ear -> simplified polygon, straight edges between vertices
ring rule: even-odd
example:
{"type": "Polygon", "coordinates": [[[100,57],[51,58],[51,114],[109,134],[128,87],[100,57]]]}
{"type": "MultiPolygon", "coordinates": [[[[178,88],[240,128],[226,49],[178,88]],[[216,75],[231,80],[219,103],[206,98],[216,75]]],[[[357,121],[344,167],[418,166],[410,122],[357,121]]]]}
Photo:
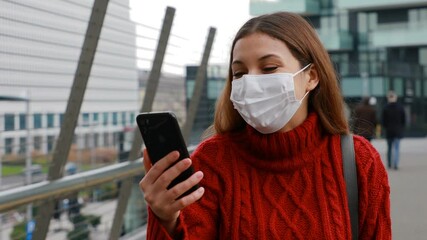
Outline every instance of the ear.
{"type": "Polygon", "coordinates": [[[316,65],[311,65],[313,66],[310,66],[308,71],[306,74],[306,78],[307,76],[308,80],[306,84],[306,90],[309,91],[313,90],[319,83],[319,77],[316,65]]]}

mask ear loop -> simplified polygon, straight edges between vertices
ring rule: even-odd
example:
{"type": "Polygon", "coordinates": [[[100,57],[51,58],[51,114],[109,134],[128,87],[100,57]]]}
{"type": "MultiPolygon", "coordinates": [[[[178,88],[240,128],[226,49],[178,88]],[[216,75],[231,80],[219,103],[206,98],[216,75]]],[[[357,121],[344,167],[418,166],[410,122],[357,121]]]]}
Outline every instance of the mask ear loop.
{"type": "Polygon", "coordinates": [[[307,91],[303,97],[303,99],[302,97],[299,101],[299,103],[303,103],[302,102],[309,93],[310,91],[311,90],[307,91]]]}
{"type": "Polygon", "coordinates": [[[311,66],[311,63],[310,63],[304,67],[295,73],[294,72],[293,77],[300,73],[306,69],[310,66],[311,66]]]}
{"type": "MultiPolygon", "coordinates": [[[[311,66],[311,63],[307,64],[306,66],[295,73],[294,72],[293,77],[300,73],[306,69],[310,66],[311,66]]],[[[303,103],[302,102],[308,94],[310,91],[311,90],[307,91],[303,97],[299,100],[298,99],[299,103],[303,103]]]]}

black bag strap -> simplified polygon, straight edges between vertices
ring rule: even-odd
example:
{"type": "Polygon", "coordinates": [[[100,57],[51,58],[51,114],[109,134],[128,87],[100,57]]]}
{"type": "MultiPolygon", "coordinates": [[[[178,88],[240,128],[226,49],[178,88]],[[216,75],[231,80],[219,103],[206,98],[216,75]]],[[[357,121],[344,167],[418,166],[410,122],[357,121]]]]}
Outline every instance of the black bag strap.
{"type": "Polygon", "coordinates": [[[352,234],[352,240],[358,240],[358,196],[357,173],[353,139],[353,135],[349,134],[345,135],[341,135],[341,145],[343,165],[345,182],[346,182],[346,187],[350,217],[352,234]]]}

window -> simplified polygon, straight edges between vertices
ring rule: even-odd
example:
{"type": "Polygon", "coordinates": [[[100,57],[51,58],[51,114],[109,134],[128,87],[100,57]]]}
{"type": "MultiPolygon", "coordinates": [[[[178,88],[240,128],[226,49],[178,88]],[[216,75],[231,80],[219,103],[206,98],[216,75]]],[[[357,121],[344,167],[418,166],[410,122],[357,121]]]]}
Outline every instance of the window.
{"type": "Polygon", "coordinates": [[[408,9],[391,9],[389,10],[379,11],[378,14],[378,24],[393,23],[409,22],[408,21],[409,18],[408,9]]]}
{"type": "Polygon", "coordinates": [[[55,141],[55,136],[50,135],[52,136],[47,136],[47,151],[49,152],[53,151],[53,149],[55,141]]]}
{"type": "Polygon", "coordinates": [[[27,128],[26,123],[26,115],[24,114],[19,114],[19,129],[21,129],[22,130],[27,128]]]}
{"type": "Polygon", "coordinates": [[[186,85],[186,87],[187,99],[191,99],[193,95],[193,91],[195,86],[195,80],[187,80],[186,85]]]}
{"type": "Polygon", "coordinates": [[[320,23],[320,16],[309,16],[305,17],[308,22],[312,24],[311,25],[316,29],[320,29],[321,28],[320,23]]]}
{"type": "Polygon", "coordinates": [[[14,124],[15,118],[14,120],[15,116],[14,114],[5,114],[5,118],[4,127],[5,131],[11,131],[15,130],[15,122],[14,124]]]}
{"type": "Polygon", "coordinates": [[[61,127],[63,122],[64,116],[64,114],[62,113],[60,114],[59,115],[59,124],[61,127]]]}
{"type": "Polygon", "coordinates": [[[50,113],[51,114],[47,114],[47,127],[49,128],[53,128],[54,126],[54,114],[50,113]]]}
{"type": "Polygon", "coordinates": [[[87,149],[91,148],[91,134],[87,133],[85,133],[84,136],[84,148],[87,149]]]}
{"type": "Polygon", "coordinates": [[[13,146],[14,142],[13,144],[14,139],[12,138],[5,138],[5,154],[11,154],[13,151],[13,146]]]}
{"type": "Polygon", "coordinates": [[[109,119],[109,113],[105,112],[104,114],[103,112],[103,125],[106,126],[108,125],[109,121],[108,117],[109,119]]]}
{"type": "Polygon", "coordinates": [[[118,123],[118,113],[117,112],[113,112],[113,118],[112,123],[113,125],[117,125],[118,123]]]}
{"type": "Polygon", "coordinates": [[[94,133],[93,136],[93,146],[91,146],[95,148],[99,147],[99,138],[100,134],[98,133],[94,133]]]}
{"type": "Polygon", "coordinates": [[[34,139],[34,150],[38,150],[38,151],[42,150],[42,137],[40,136],[35,136],[34,139]]]}
{"type": "Polygon", "coordinates": [[[34,114],[34,129],[37,129],[42,128],[42,114],[34,114]]]}
{"type": "Polygon", "coordinates": [[[134,124],[136,120],[135,118],[135,114],[136,113],[132,112],[130,114],[130,124],[133,125],[134,124]]]}
{"type": "Polygon", "coordinates": [[[224,79],[211,79],[209,80],[208,81],[207,98],[212,100],[216,100],[222,91],[225,81],[222,80],[224,79]]]}
{"type": "Polygon", "coordinates": [[[110,146],[109,135],[109,133],[108,132],[104,132],[103,134],[104,142],[104,146],[110,146]]]}
{"type": "Polygon", "coordinates": [[[122,125],[125,126],[126,126],[126,119],[127,121],[126,116],[126,112],[122,112],[121,115],[122,125]]]}
{"type": "Polygon", "coordinates": [[[82,126],[85,126],[86,127],[90,125],[90,117],[89,113],[83,113],[82,116],[82,126]]]}
{"type": "Polygon", "coordinates": [[[19,140],[19,152],[20,154],[24,154],[26,151],[26,137],[20,137],[19,140]]]}
{"type": "Polygon", "coordinates": [[[118,144],[120,140],[120,132],[114,132],[113,135],[113,146],[119,145],[118,144]]]}
{"type": "Polygon", "coordinates": [[[93,113],[93,122],[94,124],[98,124],[99,118],[99,113],[93,113]]]}

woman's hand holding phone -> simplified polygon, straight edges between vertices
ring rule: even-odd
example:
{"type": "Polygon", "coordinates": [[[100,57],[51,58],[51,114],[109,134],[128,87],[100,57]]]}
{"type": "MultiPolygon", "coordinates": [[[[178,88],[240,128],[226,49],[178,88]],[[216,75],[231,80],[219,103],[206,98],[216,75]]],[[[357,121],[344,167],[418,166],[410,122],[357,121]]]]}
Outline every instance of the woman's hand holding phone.
{"type": "Polygon", "coordinates": [[[146,170],[146,174],[140,182],[139,184],[141,189],[144,193],[144,197],[154,214],[158,217],[161,223],[172,237],[181,210],[200,199],[204,193],[204,188],[200,187],[195,191],[183,197],[178,198],[202,180],[203,174],[201,171],[195,172],[191,177],[169,189],[166,189],[172,181],[184,171],[191,166],[191,160],[188,158],[184,159],[173,165],[179,157],[179,151],[173,151],[152,166],[146,148],[143,151],[144,166],[146,170]]]}

